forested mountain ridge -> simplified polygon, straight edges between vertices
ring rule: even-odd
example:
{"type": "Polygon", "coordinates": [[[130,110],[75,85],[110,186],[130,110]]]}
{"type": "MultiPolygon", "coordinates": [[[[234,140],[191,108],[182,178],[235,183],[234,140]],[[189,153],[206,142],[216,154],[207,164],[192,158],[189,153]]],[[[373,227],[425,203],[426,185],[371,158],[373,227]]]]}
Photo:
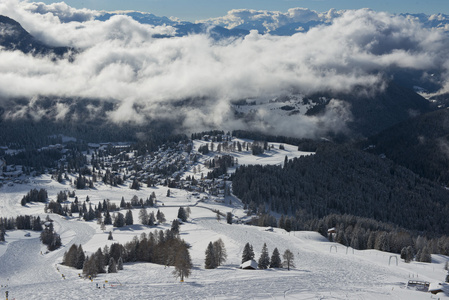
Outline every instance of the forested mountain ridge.
{"type": "Polygon", "coordinates": [[[6,16],[0,15],[0,45],[6,50],[19,50],[25,53],[31,53],[35,55],[46,55],[53,54],[57,56],[62,56],[74,50],[68,47],[55,47],[46,45],[40,41],[35,38],[24,29],[19,23],[12,19],[6,16]]]}
{"type": "Polygon", "coordinates": [[[446,109],[441,109],[406,121],[396,125],[374,136],[370,137],[367,141],[362,143],[363,147],[369,147],[369,151],[378,154],[384,154],[390,159],[420,175],[441,184],[445,186],[449,185],[449,171],[447,167],[449,164],[449,111],[446,109]]]}
{"type": "Polygon", "coordinates": [[[447,218],[449,211],[449,191],[427,179],[422,178],[405,168],[397,165],[391,161],[347,146],[330,146],[319,149],[314,155],[292,159],[283,166],[240,166],[233,177],[233,192],[247,204],[249,208],[255,210],[261,205],[266,205],[273,210],[285,214],[295,214],[303,217],[297,221],[301,222],[314,218],[321,218],[330,214],[346,214],[373,219],[379,221],[395,224],[406,229],[439,234],[446,233],[449,229],[447,218]]]}

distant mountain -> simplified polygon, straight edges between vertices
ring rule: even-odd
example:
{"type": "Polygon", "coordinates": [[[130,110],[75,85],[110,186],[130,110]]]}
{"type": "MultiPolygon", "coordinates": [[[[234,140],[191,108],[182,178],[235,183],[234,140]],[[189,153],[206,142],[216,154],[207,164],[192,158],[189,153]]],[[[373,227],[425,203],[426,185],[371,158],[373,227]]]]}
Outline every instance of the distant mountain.
{"type": "Polygon", "coordinates": [[[45,44],[36,39],[23,28],[19,23],[12,19],[8,17],[0,15],[0,45],[3,49],[8,50],[19,50],[25,53],[30,53],[36,55],[44,55],[53,54],[57,56],[62,56],[66,54],[73,49],[66,47],[53,47],[45,44]]]}
{"type": "MultiPolygon", "coordinates": [[[[158,17],[151,13],[135,12],[118,12],[116,13],[105,13],[96,17],[96,20],[105,21],[118,14],[128,16],[142,24],[147,24],[157,26],[162,26],[164,25],[171,26],[177,29],[175,36],[185,36],[191,34],[201,34],[199,33],[209,34],[212,38],[217,39],[232,37],[240,37],[249,34],[249,30],[239,29],[228,29],[223,27],[205,23],[194,23],[183,21],[172,20],[166,17],[158,17]]],[[[159,36],[163,38],[167,36],[159,36]]]]}
{"type": "MultiPolygon", "coordinates": [[[[322,92],[306,97],[299,95],[287,95],[264,101],[256,99],[239,101],[234,103],[234,108],[236,112],[242,119],[251,121],[257,116],[257,112],[262,110],[269,111],[271,116],[275,115],[285,120],[290,118],[293,122],[297,115],[320,116],[324,114],[330,109],[338,109],[330,107],[335,104],[334,99],[346,103],[344,109],[349,110],[351,117],[342,121],[346,122],[349,131],[346,132],[345,137],[357,138],[362,137],[368,137],[412,117],[432,111],[433,109],[428,100],[422,97],[413,91],[394,82],[389,82],[388,86],[385,90],[374,93],[367,93],[361,88],[355,90],[351,93],[340,93],[322,92]]],[[[345,115],[342,112],[340,116],[345,115]]]]}

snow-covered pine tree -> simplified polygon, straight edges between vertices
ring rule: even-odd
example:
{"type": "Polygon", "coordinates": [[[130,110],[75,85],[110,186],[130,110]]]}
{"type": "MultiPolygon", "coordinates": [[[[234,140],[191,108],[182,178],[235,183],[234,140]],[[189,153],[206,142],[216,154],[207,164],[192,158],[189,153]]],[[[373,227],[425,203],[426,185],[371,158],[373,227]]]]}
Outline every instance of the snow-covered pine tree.
{"type": "Polygon", "coordinates": [[[261,254],[258,261],[258,265],[260,269],[266,269],[269,267],[270,263],[270,259],[266,243],[264,243],[261,254]]]}
{"type": "Polygon", "coordinates": [[[123,270],[123,261],[122,257],[119,257],[117,264],[117,270],[123,270]]]}
{"type": "Polygon", "coordinates": [[[108,266],[108,273],[117,273],[117,268],[115,260],[113,257],[110,257],[109,263],[108,266]]]}

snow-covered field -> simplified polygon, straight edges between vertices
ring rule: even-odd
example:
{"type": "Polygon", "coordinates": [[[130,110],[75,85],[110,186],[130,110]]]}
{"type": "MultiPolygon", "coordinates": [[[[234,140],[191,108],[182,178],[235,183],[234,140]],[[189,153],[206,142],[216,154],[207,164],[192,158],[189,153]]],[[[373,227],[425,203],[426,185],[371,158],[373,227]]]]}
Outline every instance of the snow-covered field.
{"type": "MultiPolygon", "coordinates": [[[[138,224],[138,209],[133,211],[135,225],[117,229],[108,224],[104,233],[96,221],[86,222],[75,217],[66,218],[51,214],[57,232],[61,235],[63,247],[49,254],[39,240],[39,233],[31,232],[31,237],[24,236],[28,231],[19,230],[7,233],[6,242],[0,244],[0,297],[9,291],[9,299],[433,299],[442,298],[446,295],[433,295],[405,287],[409,279],[443,283],[446,273],[444,267],[447,257],[432,255],[432,264],[420,263],[404,263],[397,255],[373,250],[357,251],[328,241],[315,232],[286,232],[277,228],[270,232],[264,228],[238,224],[227,225],[225,218],[217,222],[216,215],[210,208],[232,213],[240,218],[245,215],[242,205],[237,199],[217,201],[212,196],[207,202],[198,202],[198,197],[184,190],[171,189],[171,196],[167,197],[167,188],[159,186],[152,188],[144,187],[137,192],[126,187],[113,187],[97,184],[95,189],[77,190],[76,194],[81,201],[88,195],[93,205],[106,198],[118,204],[123,196],[127,202],[135,195],[146,200],[154,190],[158,206],[147,211],[160,209],[165,215],[167,220],[165,224],[152,228],[138,224]],[[111,274],[101,274],[91,281],[78,276],[80,271],[60,265],[64,253],[74,243],[83,245],[83,249],[89,254],[106,245],[115,242],[124,243],[144,232],[170,228],[171,221],[177,217],[178,206],[189,206],[191,210],[190,219],[180,227],[180,236],[191,245],[190,252],[194,266],[191,276],[182,283],[172,275],[173,268],[147,263],[124,264],[124,270],[111,274]],[[239,270],[243,247],[248,242],[253,245],[257,261],[264,243],[267,244],[270,255],[276,246],[281,254],[288,248],[295,254],[296,269],[239,270]],[[225,265],[209,271],[204,268],[205,251],[209,242],[220,238],[224,241],[228,257],[225,265]],[[114,241],[107,240],[109,230],[113,232],[114,241]]],[[[54,199],[60,190],[73,190],[68,184],[54,182],[47,174],[26,183],[0,187],[0,216],[5,217],[22,214],[46,216],[43,204],[28,204],[25,208],[20,205],[21,198],[32,188],[46,188],[50,199],[54,199]]],[[[285,156],[292,157],[309,153],[300,153],[292,146],[285,145],[286,150],[277,150],[262,157],[243,155],[239,156],[239,164],[259,163],[282,164],[285,156]]]]}

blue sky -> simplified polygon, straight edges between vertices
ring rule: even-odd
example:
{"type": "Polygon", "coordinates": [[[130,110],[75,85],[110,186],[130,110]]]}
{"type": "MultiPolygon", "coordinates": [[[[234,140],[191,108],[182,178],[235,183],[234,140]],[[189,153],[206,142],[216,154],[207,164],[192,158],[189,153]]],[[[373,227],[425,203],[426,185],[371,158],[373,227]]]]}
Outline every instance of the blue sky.
{"type": "MultiPolygon", "coordinates": [[[[321,12],[327,11],[332,8],[341,9],[347,9],[370,8],[377,11],[387,11],[393,13],[417,13],[422,12],[427,14],[442,13],[449,14],[449,0],[223,0],[132,0],[66,0],[65,2],[72,7],[81,8],[88,8],[98,10],[135,10],[149,12],[159,16],[172,16],[191,21],[221,16],[225,15],[228,11],[234,8],[243,8],[261,10],[271,10],[286,11],[290,8],[295,7],[302,7],[307,8],[321,12]]],[[[45,3],[59,2],[62,0],[39,0],[45,3]]]]}

